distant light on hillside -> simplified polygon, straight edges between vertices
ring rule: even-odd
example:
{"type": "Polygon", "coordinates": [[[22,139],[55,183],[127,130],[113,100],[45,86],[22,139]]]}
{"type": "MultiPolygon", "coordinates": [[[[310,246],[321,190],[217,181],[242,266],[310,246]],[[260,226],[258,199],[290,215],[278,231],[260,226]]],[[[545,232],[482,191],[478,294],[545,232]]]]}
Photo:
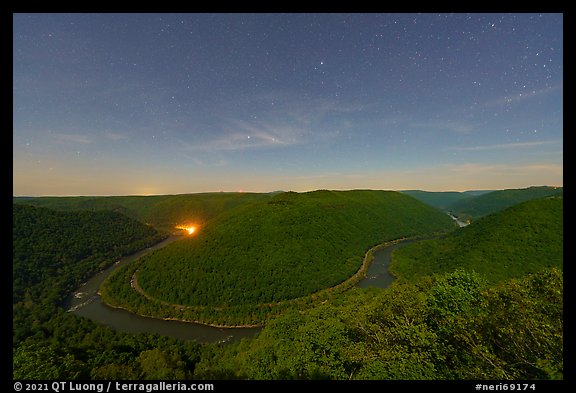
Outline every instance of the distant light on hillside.
{"type": "Polygon", "coordinates": [[[180,225],[175,227],[177,228],[175,229],[180,229],[185,230],[187,231],[189,235],[191,235],[196,231],[196,227],[195,226],[185,225],[180,225]]]}

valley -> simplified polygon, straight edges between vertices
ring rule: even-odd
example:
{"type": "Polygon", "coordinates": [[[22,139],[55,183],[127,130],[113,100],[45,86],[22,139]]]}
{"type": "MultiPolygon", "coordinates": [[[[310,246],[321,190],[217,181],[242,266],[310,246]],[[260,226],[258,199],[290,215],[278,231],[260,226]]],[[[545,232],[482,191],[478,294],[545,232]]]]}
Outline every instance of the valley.
{"type": "Polygon", "coordinates": [[[12,53],[12,337],[10,377],[14,391],[37,390],[111,392],[186,390],[269,392],[279,390],[367,389],[385,393],[410,389],[461,392],[492,390],[569,390],[570,362],[564,363],[570,341],[563,338],[571,295],[564,296],[564,203],[564,11],[540,12],[164,12],[154,9],[142,12],[53,12],[22,10],[21,2],[11,2],[12,53]]]}
{"type": "MultiPolygon", "coordinates": [[[[101,202],[108,197],[94,197],[79,210],[73,198],[62,202],[55,198],[14,199],[15,345],[15,375],[32,377],[42,371],[33,367],[36,345],[50,339],[54,370],[58,375],[84,378],[114,371],[117,376],[143,375],[143,356],[153,356],[158,359],[179,358],[181,363],[165,363],[164,372],[186,378],[217,379],[340,378],[350,374],[359,379],[429,378],[432,371],[447,378],[476,378],[481,375],[556,378],[561,371],[562,313],[545,314],[537,307],[546,307],[562,293],[562,194],[532,199],[475,220],[463,227],[449,209],[443,211],[402,193],[369,190],[241,195],[187,196],[180,200],[203,201],[206,211],[190,217],[190,204],[171,203],[170,220],[151,210],[147,213],[165,226],[158,232],[152,224],[122,217],[125,206],[101,202]],[[535,301],[519,317],[530,327],[534,318],[547,319],[548,332],[533,324],[529,334],[547,343],[544,352],[533,353],[545,367],[510,369],[515,361],[491,345],[491,332],[471,330],[467,320],[504,312],[501,296],[512,297],[517,292],[526,300],[535,301]],[[147,246],[119,251],[103,263],[93,251],[53,254],[67,237],[82,249],[83,242],[96,251],[105,224],[125,222],[118,227],[134,226],[126,235],[136,234],[136,226],[150,235],[147,246]],[[465,333],[481,335],[482,350],[495,356],[496,369],[478,358],[473,372],[460,357],[468,350],[458,340],[446,348],[457,352],[448,353],[436,346],[465,333]],[[390,343],[409,333],[429,337],[418,355],[404,340],[378,349],[379,367],[369,366],[376,343],[372,341],[386,325],[390,343]],[[448,356],[460,365],[450,371],[431,361],[414,360],[415,369],[401,369],[399,355],[422,359],[432,356],[448,356]],[[132,344],[109,353],[108,363],[96,363],[90,348],[109,347],[115,340],[132,344]],[[99,224],[70,234],[60,233],[65,227],[76,230],[105,214],[110,216],[99,224]],[[30,282],[32,266],[53,266],[30,282]],[[330,352],[330,362],[317,358],[311,346],[330,352]],[[72,342],[60,334],[60,324],[79,338],[72,342]],[[93,335],[97,331],[114,338],[107,345],[93,335]],[[193,222],[197,230],[186,232],[175,227],[193,222]],[[421,330],[399,333],[417,320],[421,330]],[[56,363],[73,353],[74,363],[56,363]],[[530,289],[547,281],[548,289],[530,289]],[[397,317],[414,321],[405,326],[397,317]],[[268,352],[278,360],[269,363],[268,352]],[[64,265],[53,265],[58,260],[66,261],[64,265]],[[445,302],[457,298],[457,305],[445,302]]],[[[141,197],[124,197],[135,212],[153,204],[141,197]]],[[[529,340],[513,344],[535,351],[529,340]]],[[[515,341],[525,337],[511,327],[515,341]]],[[[487,319],[485,323],[512,323],[487,319]]]]}

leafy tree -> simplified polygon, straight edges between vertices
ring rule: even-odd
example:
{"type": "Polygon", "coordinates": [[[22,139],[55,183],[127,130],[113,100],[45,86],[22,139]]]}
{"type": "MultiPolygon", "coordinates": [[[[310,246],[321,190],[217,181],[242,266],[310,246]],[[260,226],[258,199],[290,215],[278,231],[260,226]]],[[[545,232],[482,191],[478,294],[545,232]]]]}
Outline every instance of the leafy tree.
{"type": "MultiPolygon", "coordinates": [[[[103,266],[102,262],[159,239],[153,230],[116,213],[58,212],[25,206],[14,209],[14,240],[13,377],[19,379],[265,379],[474,379],[516,380],[563,379],[563,276],[558,264],[562,242],[562,197],[521,204],[498,216],[499,220],[485,218],[449,237],[452,242],[420,243],[427,247],[435,243],[446,256],[429,265],[421,258],[416,266],[424,272],[396,282],[387,290],[354,288],[350,291],[300,299],[300,309],[293,309],[288,301],[276,305],[279,316],[270,320],[256,337],[229,344],[198,344],[150,334],[128,335],[68,313],[61,307],[62,299],[82,280],[103,266]],[[469,251],[474,264],[459,264],[451,243],[469,251]],[[524,250],[533,246],[539,257],[536,261],[524,250]],[[89,222],[96,230],[77,231],[89,222]],[[496,261],[507,266],[503,271],[493,267],[496,261]],[[497,245],[496,252],[490,253],[486,245],[497,245]]],[[[316,278],[306,272],[321,272],[332,280],[349,273],[330,256],[364,249],[363,231],[378,232],[383,237],[409,233],[413,225],[426,225],[426,218],[404,225],[385,209],[405,213],[404,219],[421,208],[412,204],[402,212],[403,198],[388,193],[333,193],[325,191],[307,194],[283,193],[266,200],[273,203],[259,211],[261,201],[222,209],[217,230],[205,228],[208,235],[193,240],[216,241],[223,247],[238,247],[237,254],[221,261],[226,270],[215,264],[201,265],[204,273],[215,277],[208,286],[192,271],[180,270],[178,277],[193,289],[174,286],[177,298],[189,301],[196,296],[220,297],[224,303],[179,310],[179,317],[219,318],[221,314],[243,323],[266,318],[270,306],[252,303],[246,287],[255,287],[256,298],[274,301],[290,298],[294,293],[290,285],[275,285],[279,277],[303,281],[296,293],[305,294],[316,278]],[[258,247],[280,248],[283,238],[295,251],[273,272],[266,258],[252,250],[256,243],[237,243],[229,231],[239,223],[247,227],[254,223],[252,236],[268,232],[277,237],[264,238],[258,247]],[[244,275],[230,268],[235,262],[252,255],[251,274],[244,275]],[[306,213],[310,228],[305,232],[296,230],[299,218],[288,211],[306,213]],[[327,223],[350,231],[349,244],[339,242],[342,232],[325,230],[327,223]],[[315,263],[308,253],[309,244],[317,245],[318,257],[325,265],[315,263]],[[385,229],[369,219],[379,214],[389,219],[385,229]],[[239,295],[244,300],[232,303],[239,295]],[[386,199],[387,207],[379,206],[386,199]]],[[[106,285],[143,312],[169,316],[174,308],[159,301],[150,301],[124,285],[142,265],[134,264],[118,271],[106,285]]],[[[159,253],[168,265],[181,263],[181,254],[159,253]]],[[[350,265],[357,262],[356,255],[349,254],[350,265]]],[[[232,203],[230,199],[222,198],[221,203],[232,203]]],[[[437,255],[428,248],[429,257],[437,255]]]]}
{"type": "Polygon", "coordinates": [[[174,375],[181,375],[182,370],[192,370],[199,357],[199,344],[184,343],[174,339],[159,340],[158,336],[146,335],[133,336],[113,330],[67,312],[62,307],[65,298],[84,280],[96,271],[113,262],[123,255],[151,245],[165,237],[153,228],[135,221],[115,212],[63,212],[23,205],[14,205],[13,224],[13,271],[14,275],[13,338],[13,377],[20,379],[42,379],[131,378],[137,378],[140,371],[136,358],[141,353],[158,347],[160,343],[170,350],[171,359],[180,369],[173,371],[174,375]]]}
{"type": "Polygon", "coordinates": [[[118,364],[107,364],[100,367],[93,369],[91,374],[91,378],[97,380],[137,380],[139,377],[139,372],[134,367],[126,365],[118,364]]]}
{"type": "Polygon", "coordinates": [[[158,349],[153,349],[142,352],[137,359],[140,365],[141,370],[141,377],[145,379],[157,379],[161,380],[178,379],[185,379],[187,375],[185,364],[177,354],[168,354],[158,349]]]}
{"type": "Polygon", "coordinates": [[[103,290],[105,301],[148,315],[178,318],[183,313],[193,320],[222,324],[262,323],[261,310],[267,310],[266,305],[294,300],[342,283],[357,272],[363,261],[363,256],[367,249],[383,241],[455,229],[454,224],[448,216],[414,199],[397,192],[375,191],[318,191],[307,193],[284,193],[238,206],[223,213],[206,225],[195,237],[176,242],[143,258],[138,264],[110,277],[103,290]],[[134,277],[138,285],[137,292],[129,289],[134,277]]]}
{"type": "Polygon", "coordinates": [[[353,290],[305,312],[292,311],[270,321],[256,338],[223,347],[212,347],[204,353],[193,374],[196,378],[291,379],[469,379],[505,380],[558,379],[563,376],[562,275],[558,269],[547,269],[538,273],[492,285],[483,276],[462,270],[450,273],[425,277],[413,283],[397,284],[385,290],[353,290]]]}
{"type": "Polygon", "coordinates": [[[46,346],[35,343],[28,344],[24,343],[19,346],[14,352],[13,357],[14,379],[48,380],[69,379],[81,378],[83,373],[83,364],[76,359],[71,353],[64,353],[53,346],[46,346]]]}

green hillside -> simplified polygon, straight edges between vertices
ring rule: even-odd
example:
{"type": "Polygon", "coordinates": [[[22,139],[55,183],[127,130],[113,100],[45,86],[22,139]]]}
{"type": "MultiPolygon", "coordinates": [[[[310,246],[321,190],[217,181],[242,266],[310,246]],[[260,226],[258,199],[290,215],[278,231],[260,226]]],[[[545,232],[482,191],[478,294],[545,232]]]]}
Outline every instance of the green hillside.
{"type": "Polygon", "coordinates": [[[511,189],[496,191],[485,194],[472,198],[468,198],[454,202],[445,208],[451,211],[457,216],[461,218],[470,218],[474,220],[489,214],[497,212],[509,207],[525,201],[561,194],[563,189],[562,187],[537,186],[539,187],[531,187],[523,189],[511,189]]]}
{"type": "Polygon", "coordinates": [[[166,229],[173,229],[175,225],[191,219],[196,223],[201,224],[213,218],[222,212],[248,202],[269,196],[266,194],[240,193],[201,193],[197,194],[166,195],[152,196],[119,196],[97,197],[29,197],[13,198],[14,203],[19,203],[61,210],[113,210],[145,223],[149,223],[159,228],[166,229]]]}
{"type": "Polygon", "coordinates": [[[49,318],[56,306],[62,303],[66,296],[82,282],[100,269],[107,267],[120,257],[144,248],[161,240],[166,235],[161,235],[154,229],[120,214],[108,211],[92,212],[64,212],[24,205],[13,204],[13,271],[14,335],[17,339],[25,336],[36,322],[49,318]]]}
{"type": "MultiPolygon", "coordinates": [[[[276,379],[409,380],[428,379],[457,380],[538,380],[563,378],[563,272],[555,268],[541,268],[535,273],[493,282],[491,269],[481,274],[469,271],[470,266],[417,278],[413,281],[401,280],[386,290],[357,288],[308,303],[308,308],[282,309],[254,338],[226,344],[202,344],[149,334],[126,334],[68,312],[58,305],[88,275],[117,259],[120,254],[132,252],[156,241],[159,235],[151,228],[114,212],[62,212],[14,204],[13,235],[14,298],[13,313],[13,378],[21,380],[94,380],[276,379]]],[[[290,226],[305,231],[302,216],[319,212],[322,223],[343,220],[347,226],[373,229],[382,236],[396,236],[419,227],[435,230],[443,225],[432,223],[448,216],[398,193],[373,191],[323,192],[301,194],[288,193],[233,208],[207,224],[189,242],[199,239],[208,232],[213,234],[206,241],[216,241],[215,234],[227,235],[233,248],[234,233],[230,232],[235,223],[260,221],[258,227],[288,219],[281,212],[287,211],[297,218],[290,226]]],[[[519,255],[531,264],[526,247],[527,241],[516,241],[512,233],[532,233],[529,244],[542,233],[557,232],[541,224],[560,217],[559,230],[562,234],[562,198],[551,198],[526,203],[479,220],[466,228],[458,229],[446,238],[458,238],[457,234],[467,234],[466,248],[479,241],[478,249],[489,249],[501,237],[510,249],[504,255],[519,255]],[[477,228],[494,216],[499,217],[501,226],[485,224],[494,233],[489,241],[477,228]]],[[[205,321],[251,322],[246,312],[255,308],[225,307],[219,310],[229,319],[216,320],[213,312],[194,312],[190,317],[201,316],[205,321]]],[[[163,310],[137,296],[134,311],[143,313],[163,310]]],[[[131,300],[130,285],[121,285],[122,295],[131,300]]],[[[321,225],[321,232],[318,238],[331,233],[321,225]]],[[[312,251],[320,241],[306,243],[312,251]]],[[[220,268],[213,277],[225,277],[220,268]]],[[[547,244],[553,244],[555,237],[550,235],[547,244]]],[[[176,317],[187,317],[184,309],[176,317]]]]}
{"type": "Polygon", "coordinates": [[[441,192],[433,192],[417,190],[406,190],[401,192],[434,207],[444,210],[454,203],[458,201],[466,200],[492,191],[473,191],[457,192],[453,191],[441,192]]]}
{"type": "Polygon", "coordinates": [[[522,278],[487,287],[480,276],[460,271],[426,278],[414,283],[393,286],[385,290],[354,290],[304,312],[288,312],[270,322],[257,337],[205,352],[195,369],[195,378],[212,380],[219,379],[283,379],[392,380],[500,380],[563,379],[563,284],[561,270],[549,269],[522,278]]]}
{"type": "Polygon", "coordinates": [[[520,277],[526,274],[536,272],[545,267],[553,267],[562,268],[563,258],[563,197],[549,197],[525,202],[485,217],[440,239],[428,240],[401,248],[393,254],[391,269],[400,279],[412,280],[418,277],[435,273],[448,272],[460,268],[484,274],[490,281],[495,282],[514,277],[520,277]]]}
{"type": "Polygon", "coordinates": [[[343,282],[358,270],[367,249],[383,241],[452,230],[456,226],[447,215],[401,193],[388,191],[318,191],[300,194],[292,192],[284,193],[227,211],[200,229],[197,235],[170,245],[143,258],[139,265],[131,265],[111,277],[102,290],[104,301],[149,314],[199,319],[250,322],[261,319],[261,305],[297,298],[343,282]],[[130,285],[133,275],[146,298],[130,289],[130,285]],[[181,308],[169,307],[168,303],[186,306],[181,308]],[[220,317],[212,319],[216,311],[222,311],[220,317]]]}
{"type": "Polygon", "coordinates": [[[199,344],[150,334],[133,335],[121,332],[66,311],[63,304],[66,297],[89,276],[122,256],[147,247],[159,241],[163,236],[150,227],[114,212],[63,212],[23,205],[13,204],[13,320],[12,377],[19,380],[33,380],[144,379],[188,379],[194,364],[199,358],[199,344]],[[162,367],[164,358],[170,359],[171,370],[162,367]]]}

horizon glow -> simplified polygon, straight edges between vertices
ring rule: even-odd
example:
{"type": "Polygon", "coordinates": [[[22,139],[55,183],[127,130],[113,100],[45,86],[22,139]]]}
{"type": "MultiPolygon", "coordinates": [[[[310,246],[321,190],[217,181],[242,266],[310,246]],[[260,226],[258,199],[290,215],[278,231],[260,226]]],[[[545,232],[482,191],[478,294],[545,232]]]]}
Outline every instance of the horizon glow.
{"type": "Polygon", "coordinates": [[[563,14],[47,14],[13,14],[13,196],[165,195],[210,192],[254,192],[370,189],[443,191],[498,190],[542,185],[563,186],[563,14]]]}

